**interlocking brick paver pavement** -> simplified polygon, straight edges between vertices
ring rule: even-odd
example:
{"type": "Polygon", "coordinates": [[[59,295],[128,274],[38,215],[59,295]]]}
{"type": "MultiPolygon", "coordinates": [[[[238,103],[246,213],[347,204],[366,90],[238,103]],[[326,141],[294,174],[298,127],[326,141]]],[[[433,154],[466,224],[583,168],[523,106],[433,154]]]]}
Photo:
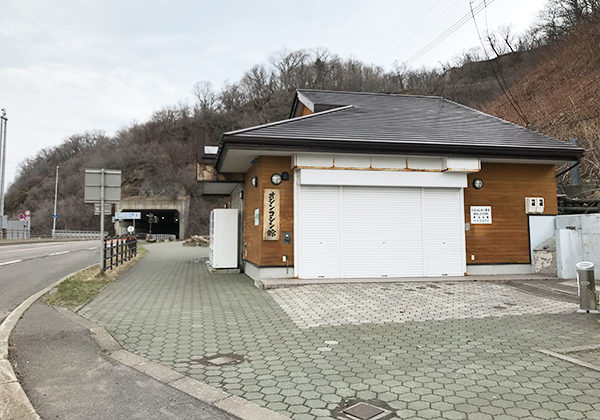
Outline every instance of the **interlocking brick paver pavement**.
{"type": "Polygon", "coordinates": [[[203,261],[207,249],[182,247],[179,243],[151,245],[149,254],[120,280],[107,288],[79,313],[107,328],[124,347],[190,376],[297,419],[328,418],[344,399],[378,401],[395,411],[397,418],[600,418],[600,373],[536,352],[538,348],[552,349],[600,343],[598,316],[572,313],[573,305],[535,297],[500,284],[463,282],[450,285],[427,283],[372,285],[339,285],[331,289],[315,286],[267,292],[256,289],[250,279],[242,274],[209,274],[203,261]],[[431,305],[432,311],[420,313],[414,306],[438,302],[445,297],[464,306],[452,319],[431,315],[438,303],[431,305]],[[244,362],[232,365],[208,366],[202,362],[206,356],[231,353],[243,356],[244,362]],[[300,312],[291,309],[293,299],[310,301],[300,312]],[[349,303],[336,306],[336,294],[349,303]],[[468,304],[461,304],[460,293],[467,293],[468,304]],[[476,312],[469,308],[473,303],[480,305],[476,312]],[[329,311],[322,310],[326,301],[329,311]],[[364,295],[371,289],[373,296],[364,295]]]}
{"type": "Polygon", "coordinates": [[[385,284],[358,284],[350,286],[343,284],[319,285],[276,289],[269,292],[295,323],[302,328],[351,324],[377,324],[397,322],[437,320],[532,314],[572,313],[579,307],[574,304],[527,294],[501,284],[462,281],[455,283],[442,282],[425,284],[415,283],[385,284]]]}

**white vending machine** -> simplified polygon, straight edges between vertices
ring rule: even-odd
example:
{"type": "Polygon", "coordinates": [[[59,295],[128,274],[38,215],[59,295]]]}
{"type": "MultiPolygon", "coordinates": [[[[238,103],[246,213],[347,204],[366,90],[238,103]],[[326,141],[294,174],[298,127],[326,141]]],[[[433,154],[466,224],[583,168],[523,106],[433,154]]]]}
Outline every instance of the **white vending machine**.
{"type": "Polygon", "coordinates": [[[216,269],[234,269],[238,267],[238,209],[213,209],[210,214],[210,237],[209,260],[210,265],[216,269]]]}

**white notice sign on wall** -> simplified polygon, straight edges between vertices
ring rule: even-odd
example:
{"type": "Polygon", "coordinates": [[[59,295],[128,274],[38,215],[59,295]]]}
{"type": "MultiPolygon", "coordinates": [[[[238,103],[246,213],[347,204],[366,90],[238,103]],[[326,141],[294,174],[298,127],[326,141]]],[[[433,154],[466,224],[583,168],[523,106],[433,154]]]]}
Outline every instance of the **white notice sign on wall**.
{"type": "Polygon", "coordinates": [[[492,213],[491,206],[470,206],[471,224],[492,224],[492,213]]]}

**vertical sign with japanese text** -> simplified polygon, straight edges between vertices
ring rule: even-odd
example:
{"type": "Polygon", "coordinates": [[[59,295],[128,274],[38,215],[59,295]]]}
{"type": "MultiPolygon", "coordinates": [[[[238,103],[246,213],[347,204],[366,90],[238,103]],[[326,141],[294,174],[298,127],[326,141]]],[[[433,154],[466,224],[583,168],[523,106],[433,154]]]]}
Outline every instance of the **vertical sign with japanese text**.
{"type": "Polygon", "coordinates": [[[280,231],[280,191],[276,189],[264,189],[263,219],[263,240],[279,240],[280,231]]]}

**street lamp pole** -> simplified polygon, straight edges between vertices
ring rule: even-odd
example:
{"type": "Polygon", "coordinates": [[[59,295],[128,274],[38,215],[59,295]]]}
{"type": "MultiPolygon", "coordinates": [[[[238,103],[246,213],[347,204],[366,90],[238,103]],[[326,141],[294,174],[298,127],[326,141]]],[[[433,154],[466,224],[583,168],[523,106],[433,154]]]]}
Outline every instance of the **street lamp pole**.
{"type": "Polygon", "coordinates": [[[6,116],[6,110],[3,108],[1,111],[0,119],[2,120],[1,129],[2,127],[2,141],[0,165],[1,165],[0,176],[0,219],[3,219],[4,215],[5,215],[4,210],[5,181],[6,152],[7,134],[7,123],[8,119],[6,116]]]}
{"type": "Polygon", "coordinates": [[[53,222],[52,235],[54,238],[55,234],[56,227],[57,213],[57,203],[58,183],[58,175],[59,167],[57,164],[56,169],[55,192],[54,201],[54,208],[52,218],[53,216],[53,222]]]}

